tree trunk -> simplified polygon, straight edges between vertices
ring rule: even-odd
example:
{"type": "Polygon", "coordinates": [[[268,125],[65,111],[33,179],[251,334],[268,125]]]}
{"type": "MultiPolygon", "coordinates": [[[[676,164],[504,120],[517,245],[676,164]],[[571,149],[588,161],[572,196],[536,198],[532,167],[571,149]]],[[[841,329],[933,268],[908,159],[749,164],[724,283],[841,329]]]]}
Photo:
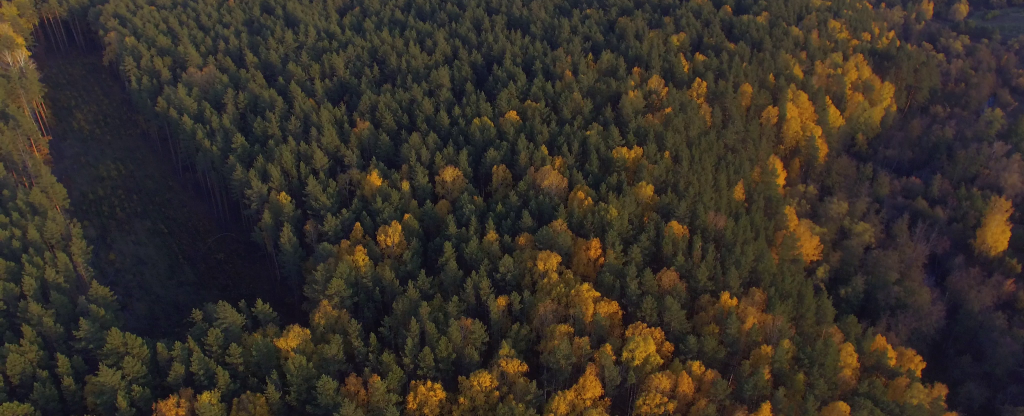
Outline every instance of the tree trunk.
{"type": "Polygon", "coordinates": [[[216,175],[210,173],[211,189],[213,196],[213,200],[219,214],[221,221],[226,221],[227,216],[227,212],[224,211],[222,203],[220,196],[219,185],[216,175]]]}
{"type": "MultiPolygon", "coordinates": [[[[40,27],[40,23],[38,23],[33,26],[33,31],[35,38],[39,40],[39,42],[44,42],[46,41],[44,33],[41,29],[40,27]]],[[[45,49],[45,44],[44,47],[45,49]]]]}
{"type": "MultiPolygon", "coordinates": [[[[33,133],[38,133],[41,128],[40,126],[36,125],[36,120],[32,116],[30,112],[28,103],[24,95],[24,91],[20,91],[25,113],[28,118],[32,121],[34,126],[37,127],[37,131],[33,133]]],[[[31,134],[30,133],[29,138],[34,155],[38,156],[38,151],[31,134]]]]}
{"type": "Polygon", "coordinates": [[[162,141],[159,136],[159,130],[150,123],[147,124],[147,129],[150,134],[150,140],[154,141],[158,145],[158,149],[159,153],[162,153],[162,141]]]}
{"type": "Polygon", "coordinates": [[[84,52],[85,48],[85,40],[84,35],[82,32],[78,17],[79,16],[75,15],[72,22],[73,28],[76,34],[76,38],[78,41],[80,47],[84,52]]]}
{"type": "Polygon", "coordinates": [[[218,197],[220,201],[221,209],[224,214],[225,218],[225,224],[230,225],[232,220],[231,216],[231,212],[228,207],[228,202],[224,190],[225,186],[223,186],[218,183],[217,189],[218,197]]]}
{"type": "Polygon", "coordinates": [[[47,124],[47,128],[49,129],[48,120],[48,109],[45,103],[45,101],[41,101],[40,100],[39,105],[42,111],[43,121],[47,124]]]}
{"type": "Polygon", "coordinates": [[[201,178],[205,188],[206,196],[213,207],[214,208],[215,218],[219,220],[220,218],[220,213],[216,203],[215,197],[213,193],[212,185],[210,179],[208,171],[203,168],[201,178]]]}
{"type": "Polygon", "coordinates": [[[242,203],[240,199],[238,204],[240,216],[242,223],[243,227],[247,230],[251,228],[249,220],[248,215],[246,215],[243,203],[242,203]]]}
{"type": "Polygon", "coordinates": [[[66,34],[64,26],[63,20],[58,16],[56,20],[57,24],[63,40],[65,44],[68,48],[70,48],[66,34]]]}
{"type": "Polygon", "coordinates": [[[48,21],[51,25],[55,40],[60,46],[60,51],[62,52],[66,49],[66,44],[62,40],[62,38],[59,27],[57,25],[53,16],[48,14],[47,17],[48,21]]]}
{"type": "Polygon", "coordinates": [[[178,144],[174,141],[169,129],[168,123],[165,120],[165,131],[167,135],[173,161],[175,165],[178,172],[179,178],[183,178],[183,173],[181,167],[180,147],[175,146],[178,144]]]}
{"type": "Polygon", "coordinates": [[[49,126],[45,126],[45,123],[41,115],[41,112],[38,103],[34,101],[32,104],[34,109],[33,113],[35,116],[44,137],[51,135],[47,133],[48,127],[49,126]]]}
{"type": "Polygon", "coordinates": [[[56,52],[62,50],[60,47],[60,43],[56,35],[51,21],[48,14],[43,17],[48,31],[51,37],[51,41],[54,46],[54,51],[56,52]]]}
{"type": "Polygon", "coordinates": [[[76,44],[81,51],[82,48],[81,37],[78,33],[73,19],[74,17],[69,15],[68,20],[68,25],[76,44]]]}
{"type": "MultiPolygon", "coordinates": [[[[31,182],[33,187],[35,186],[34,175],[32,171],[31,163],[27,154],[25,154],[25,145],[21,144],[17,146],[22,157],[22,161],[24,165],[28,178],[31,182]]],[[[29,188],[28,183],[25,183],[26,188],[29,188]]],[[[30,139],[31,142],[31,136],[30,139]]]]}

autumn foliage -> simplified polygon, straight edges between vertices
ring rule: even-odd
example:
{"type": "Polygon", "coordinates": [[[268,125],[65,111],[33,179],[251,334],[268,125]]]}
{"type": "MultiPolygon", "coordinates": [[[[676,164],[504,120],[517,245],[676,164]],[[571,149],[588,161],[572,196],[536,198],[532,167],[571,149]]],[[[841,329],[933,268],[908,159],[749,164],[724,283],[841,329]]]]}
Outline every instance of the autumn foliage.
{"type": "Polygon", "coordinates": [[[980,254],[990,257],[995,257],[1007,249],[1011,235],[1012,224],[1009,219],[1013,212],[1012,202],[1000,196],[993,196],[990,200],[973,242],[975,250],[980,254]]]}

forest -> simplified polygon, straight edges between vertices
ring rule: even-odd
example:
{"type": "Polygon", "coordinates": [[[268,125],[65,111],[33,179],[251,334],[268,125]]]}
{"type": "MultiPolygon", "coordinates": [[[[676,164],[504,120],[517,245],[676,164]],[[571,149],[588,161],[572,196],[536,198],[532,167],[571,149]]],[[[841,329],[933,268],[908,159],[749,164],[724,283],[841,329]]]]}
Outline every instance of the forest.
{"type": "Polygon", "coordinates": [[[733,416],[1024,415],[1024,284],[1019,284],[1024,240],[1016,207],[1024,202],[1024,96],[1024,0],[277,0],[0,0],[0,416],[60,415],[255,416],[286,415],[728,415],[733,416]]]}

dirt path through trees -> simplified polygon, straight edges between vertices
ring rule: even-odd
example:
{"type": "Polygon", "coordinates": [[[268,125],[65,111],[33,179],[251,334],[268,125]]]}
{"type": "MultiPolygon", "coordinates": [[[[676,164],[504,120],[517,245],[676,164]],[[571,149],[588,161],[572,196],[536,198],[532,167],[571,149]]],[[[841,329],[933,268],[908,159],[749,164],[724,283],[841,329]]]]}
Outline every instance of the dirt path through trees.
{"type": "Polygon", "coordinates": [[[101,64],[99,54],[74,51],[61,54],[49,53],[36,56],[47,89],[46,96],[52,133],[53,171],[68,190],[75,216],[83,225],[87,239],[94,245],[93,264],[98,280],[112,288],[124,306],[127,330],[156,337],[179,333],[187,325],[191,310],[211,301],[224,300],[234,303],[243,299],[251,305],[259,298],[272,304],[286,321],[293,306],[284,304],[286,290],[278,284],[274,267],[260,249],[251,242],[248,228],[235,224],[217,224],[211,205],[205,201],[199,188],[180,178],[167,152],[151,139],[117,76],[101,64]]]}

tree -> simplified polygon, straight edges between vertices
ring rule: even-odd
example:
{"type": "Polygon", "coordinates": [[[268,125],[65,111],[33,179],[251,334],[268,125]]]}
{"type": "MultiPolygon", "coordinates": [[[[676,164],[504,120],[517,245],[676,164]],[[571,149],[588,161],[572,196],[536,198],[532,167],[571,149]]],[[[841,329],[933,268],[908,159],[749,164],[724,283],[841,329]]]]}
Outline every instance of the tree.
{"type": "Polygon", "coordinates": [[[817,149],[816,157],[819,162],[823,162],[828,152],[828,147],[824,139],[822,129],[817,124],[818,115],[813,104],[806,93],[791,85],[787,93],[787,100],[784,107],[785,117],[783,122],[781,135],[783,140],[782,147],[785,152],[803,146],[807,140],[812,140],[817,149]]]}
{"type": "Polygon", "coordinates": [[[857,385],[860,369],[860,365],[856,349],[852,343],[846,342],[839,346],[839,365],[840,367],[839,380],[840,391],[848,391],[852,389],[857,385]]]}
{"type": "Polygon", "coordinates": [[[681,225],[678,221],[672,220],[666,224],[665,230],[666,234],[672,236],[676,238],[682,238],[689,237],[689,230],[687,226],[681,225]]]}
{"type": "Polygon", "coordinates": [[[749,108],[751,104],[753,91],[752,85],[748,83],[744,83],[739,87],[738,95],[741,107],[745,109],[749,108]]]}
{"type": "Polygon", "coordinates": [[[658,367],[672,356],[675,346],[666,340],[664,333],[661,328],[649,327],[644,322],[635,322],[626,329],[625,335],[627,339],[622,352],[622,361],[634,367],[658,367]]]}
{"type": "Polygon", "coordinates": [[[831,98],[826,95],[825,108],[825,126],[829,132],[835,132],[846,123],[846,122],[841,113],[835,106],[831,98]]]}
{"type": "MultiPolygon", "coordinates": [[[[1015,248],[1005,247],[1006,261],[980,263],[986,256],[959,256],[973,229],[972,197],[996,190],[1012,202],[1014,181],[989,174],[1013,163],[985,163],[990,142],[1017,140],[997,119],[1013,110],[1013,93],[1024,86],[1014,45],[978,41],[969,25],[919,25],[931,2],[914,0],[883,8],[868,2],[668,2],[616,11],[538,0],[525,7],[497,8],[472,0],[453,8],[436,0],[420,0],[412,8],[387,0],[337,8],[335,3],[264,0],[258,12],[203,2],[180,2],[174,8],[128,0],[93,6],[10,0],[0,5],[0,18],[30,45],[31,25],[12,21],[11,9],[39,5],[49,21],[38,30],[62,30],[72,15],[89,15],[106,46],[105,55],[145,120],[169,136],[174,162],[210,186],[225,183],[258,226],[267,248],[292,276],[305,276],[309,329],[280,322],[268,307],[239,308],[238,316],[201,312],[176,346],[156,342],[154,354],[118,354],[105,335],[117,324],[114,296],[82,295],[91,288],[88,249],[65,210],[67,197],[44,192],[45,142],[32,129],[32,106],[17,98],[31,65],[0,65],[0,310],[6,368],[0,392],[7,401],[28,403],[43,413],[141,413],[152,406],[148,391],[164,395],[187,386],[203,393],[205,413],[252,414],[530,414],[545,410],[552,414],[809,414],[840,398],[862,413],[940,413],[940,391],[919,381],[925,358],[895,344],[869,350],[870,334],[886,330],[928,346],[923,351],[975,359],[968,373],[939,358],[934,374],[993,391],[991,403],[1006,403],[1019,384],[991,362],[1014,368],[1018,340],[1017,288],[1000,276],[970,289],[983,294],[957,295],[964,281],[945,274],[962,268],[1016,275],[1015,248]],[[947,310],[958,329],[910,338],[928,327],[916,310],[947,310]],[[57,379],[49,356],[73,352],[82,362],[65,359],[57,379]],[[70,405],[84,379],[87,407],[70,405]],[[836,334],[836,315],[857,318],[840,324],[849,342],[836,334]]],[[[125,212],[111,197],[98,205],[125,212]]],[[[170,413],[184,405],[162,400],[170,413]]]]}
{"type": "Polygon", "coordinates": [[[934,9],[934,2],[930,0],[922,0],[915,8],[914,16],[917,21],[924,22],[929,20],[933,17],[934,9]]]}
{"type": "Polygon", "coordinates": [[[921,372],[926,367],[926,363],[923,359],[917,352],[910,348],[901,346],[895,348],[896,354],[896,362],[895,367],[918,378],[921,378],[921,372]]]}
{"type": "Polygon", "coordinates": [[[895,366],[897,362],[897,354],[884,335],[876,334],[870,345],[870,352],[874,355],[876,363],[889,367],[895,366]]]}
{"type": "Polygon", "coordinates": [[[615,148],[612,152],[612,155],[615,160],[621,163],[626,169],[629,178],[632,179],[634,175],[639,162],[643,157],[643,148],[634,145],[632,148],[620,147],[615,148]]]}
{"type": "Polygon", "coordinates": [[[497,165],[492,168],[492,179],[490,187],[491,191],[496,195],[501,196],[513,186],[513,178],[511,173],[505,165],[501,164],[502,165],[497,165]]]}
{"type": "Polygon", "coordinates": [[[822,408],[820,412],[820,416],[848,416],[851,414],[851,410],[850,406],[846,403],[842,401],[835,401],[822,408]]]}
{"type": "Polygon", "coordinates": [[[821,259],[823,248],[819,237],[814,233],[815,225],[810,220],[797,218],[794,207],[788,206],[785,209],[788,232],[792,234],[797,241],[797,252],[804,260],[808,264],[821,259]]]}
{"type": "Polygon", "coordinates": [[[246,392],[239,397],[234,399],[231,408],[230,416],[269,416],[272,414],[268,405],[266,397],[262,394],[250,392],[246,392]]]}
{"type": "Polygon", "coordinates": [[[973,244],[976,252],[985,256],[994,257],[1004,252],[1008,248],[1012,225],[1008,219],[1013,212],[1013,207],[1010,201],[1000,196],[993,196],[990,200],[981,224],[977,231],[973,244]]]}
{"type": "Polygon", "coordinates": [[[36,416],[41,414],[37,411],[29,404],[18,402],[7,402],[0,405],[0,415],[9,416],[36,416]]]}
{"type": "Polygon", "coordinates": [[[762,403],[755,412],[750,415],[752,416],[772,416],[772,407],[770,402],[766,401],[767,402],[762,403]]]}
{"type": "Polygon", "coordinates": [[[568,179],[550,166],[545,166],[536,171],[531,167],[527,175],[532,178],[535,185],[538,189],[550,195],[558,200],[562,200],[566,198],[568,187],[568,179]]]}
{"type": "Polygon", "coordinates": [[[500,397],[497,380],[489,371],[482,369],[474,372],[467,378],[463,377],[459,377],[459,395],[454,406],[453,414],[458,415],[469,415],[488,414],[493,413],[498,404],[500,397]]]}
{"type": "Polygon", "coordinates": [[[949,18],[954,21],[957,22],[963,21],[967,16],[969,12],[970,8],[968,2],[965,0],[961,0],[951,5],[949,12],[949,18]]]}
{"type": "Polygon", "coordinates": [[[775,177],[774,179],[781,193],[786,183],[787,173],[780,158],[773,154],[769,157],[768,164],[769,168],[769,172],[775,172],[775,177]]]}
{"type": "Polygon", "coordinates": [[[384,225],[379,228],[376,235],[377,244],[381,251],[386,255],[393,258],[399,256],[405,251],[407,244],[403,233],[401,224],[397,221],[393,221],[388,225],[384,225]]]}
{"type": "Polygon", "coordinates": [[[289,325],[280,337],[274,340],[274,345],[278,347],[284,354],[284,355],[289,357],[294,354],[294,350],[304,343],[310,340],[311,335],[309,329],[296,325],[289,325]]]}
{"type": "Polygon", "coordinates": [[[467,183],[467,181],[464,177],[462,172],[456,167],[451,165],[446,165],[435,178],[435,190],[439,197],[453,201],[461,194],[467,183]]]}
{"type": "Polygon", "coordinates": [[[194,414],[195,397],[191,389],[186,388],[159,401],[153,405],[154,416],[186,416],[194,414]]]}
{"type": "Polygon", "coordinates": [[[212,390],[201,393],[197,398],[194,407],[196,416],[227,416],[226,406],[221,401],[221,392],[217,390],[212,390]]]}
{"type": "Polygon", "coordinates": [[[363,180],[362,189],[362,193],[365,197],[370,198],[376,193],[377,189],[383,185],[384,181],[376,169],[371,169],[370,171],[363,180]]]}
{"type": "Polygon", "coordinates": [[[572,270],[578,275],[591,281],[595,279],[601,267],[605,261],[603,254],[602,248],[599,238],[587,239],[577,239],[573,245],[572,266],[572,270]]]}
{"type": "Polygon", "coordinates": [[[427,380],[429,381],[413,381],[410,385],[410,391],[406,398],[406,409],[411,415],[436,416],[443,414],[447,410],[446,398],[446,394],[440,384],[427,380]]]}
{"type": "Polygon", "coordinates": [[[563,416],[584,414],[591,415],[606,415],[610,400],[603,398],[604,390],[598,376],[598,367],[592,363],[587,366],[584,374],[570,389],[557,392],[546,406],[545,414],[551,414],[557,416],[563,416]]]}

